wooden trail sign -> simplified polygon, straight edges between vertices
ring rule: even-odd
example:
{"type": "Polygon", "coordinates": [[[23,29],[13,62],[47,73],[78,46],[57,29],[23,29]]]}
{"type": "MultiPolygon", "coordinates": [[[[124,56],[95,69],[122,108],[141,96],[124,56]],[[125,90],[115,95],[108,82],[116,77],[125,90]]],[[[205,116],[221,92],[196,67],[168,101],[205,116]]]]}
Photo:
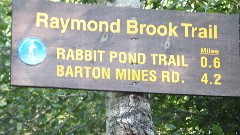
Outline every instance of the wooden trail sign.
{"type": "Polygon", "coordinates": [[[175,11],[161,11],[124,8],[56,3],[32,0],[13,0],[12,47],[11,70],[11,84],[18,86],[52,87],[63,88],[82,89],[97,90],[141,92],[179,94],[203,95],[226,96],[240,96],[240,75],[239,46],[238,15],[233,15],[202,13],[191,13],[175,11]]]}

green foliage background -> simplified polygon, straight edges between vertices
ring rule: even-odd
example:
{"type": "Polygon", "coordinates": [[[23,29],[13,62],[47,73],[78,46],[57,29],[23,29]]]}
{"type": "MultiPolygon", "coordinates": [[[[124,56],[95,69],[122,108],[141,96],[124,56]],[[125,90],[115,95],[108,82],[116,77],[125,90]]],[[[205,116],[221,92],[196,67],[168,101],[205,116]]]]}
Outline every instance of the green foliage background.
{"type": "MultiPolygon", "coordinates": [[[[22,87],[14,87],[10,86],[10,65],[11,43],[11,0],[1,0],[0,3],[0,86],[0,134],[105,134],[105,92],[74,90],[50,89],[22,87]]],[[[153,120],[156,133],[175,135],[188,134],[196,134],[231,135],[240,134],[240,98],[226,97],[187,96],[177,95],[171,95],[151,94],[151,104],[153,115],[153,120]]],[[[214,12],[230,14],[239,14],[239,0],[200,0],[148,0],[145,9],[168,10],[181,10],[191,12],[214,12]]],[[[86,3],[96,3],[96,0],[51,0],[57,2],[86,3]]]]}

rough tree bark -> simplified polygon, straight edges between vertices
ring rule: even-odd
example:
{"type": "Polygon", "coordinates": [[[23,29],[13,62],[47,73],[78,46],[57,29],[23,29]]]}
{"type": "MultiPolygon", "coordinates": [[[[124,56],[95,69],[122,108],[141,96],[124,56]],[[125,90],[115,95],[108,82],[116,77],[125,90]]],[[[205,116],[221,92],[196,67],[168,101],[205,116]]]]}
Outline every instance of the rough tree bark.
{"type": "MultiPolygon", "coordinates": [[[[109,92],[107,93],[106,104],[106,114],[107,118],[106,123],[106,134],[109,135],[154,135],[153,125],[151,111],[148,94],[140,93],[127,93],[109,92]]],[[[98,4],[110,6],[127,7],[140,8],[141,5],[145,3],[145,1],[135,0],[97,0],[98,4]]]]}
{"type": "Polygon", "coordinates": [[[106,113],[107,117],[106,124],[106,134],[109,135],[154,135],[152,119],[151,112],[148,95],[147,94],[133,93],[118,93],[110,92],[107,94],[106,109],[106,113]]]}

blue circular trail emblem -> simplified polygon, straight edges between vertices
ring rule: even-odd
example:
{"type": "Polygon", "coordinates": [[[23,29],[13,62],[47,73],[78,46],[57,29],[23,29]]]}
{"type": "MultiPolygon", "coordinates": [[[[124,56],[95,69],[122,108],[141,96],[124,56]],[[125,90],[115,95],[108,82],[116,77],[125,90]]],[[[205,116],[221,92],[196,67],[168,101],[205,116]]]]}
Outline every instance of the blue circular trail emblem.
{"type": "Polygon", "coordinates": [[[30,37],[22,40],[18,47],[18,54],[21,60],[25,63],[29,65],[36,65],[40,63],[45,59],[46,55],[46,48],[44,44],[40,39],[34,37],[30,37]]]}

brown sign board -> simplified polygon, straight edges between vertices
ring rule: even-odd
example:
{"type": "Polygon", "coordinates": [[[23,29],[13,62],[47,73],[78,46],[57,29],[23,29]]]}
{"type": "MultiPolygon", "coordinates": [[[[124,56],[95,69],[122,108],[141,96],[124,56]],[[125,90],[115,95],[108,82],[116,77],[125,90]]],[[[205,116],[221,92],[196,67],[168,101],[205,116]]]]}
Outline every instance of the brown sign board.
{"type": "Polygon", "coordinates": [[[57,3],[49,2],[39,0],[13,0],[12,44],[11,71],[11,84],[15,86],[29,86],[97,90],[139,92],[198,95],[229,96],[240,96],[240,79],[239,42],[239,16],[214,13],[192,13],[176,11],[166,11],[148,10],[88,5],[57,3]],[[29,63],[29,61],[35,61],[36,63],[29,63]],[[42,43],[46,46],[41,48],[42,43]],[[43,60],[36,62],[37,59],[43,60]]]}

